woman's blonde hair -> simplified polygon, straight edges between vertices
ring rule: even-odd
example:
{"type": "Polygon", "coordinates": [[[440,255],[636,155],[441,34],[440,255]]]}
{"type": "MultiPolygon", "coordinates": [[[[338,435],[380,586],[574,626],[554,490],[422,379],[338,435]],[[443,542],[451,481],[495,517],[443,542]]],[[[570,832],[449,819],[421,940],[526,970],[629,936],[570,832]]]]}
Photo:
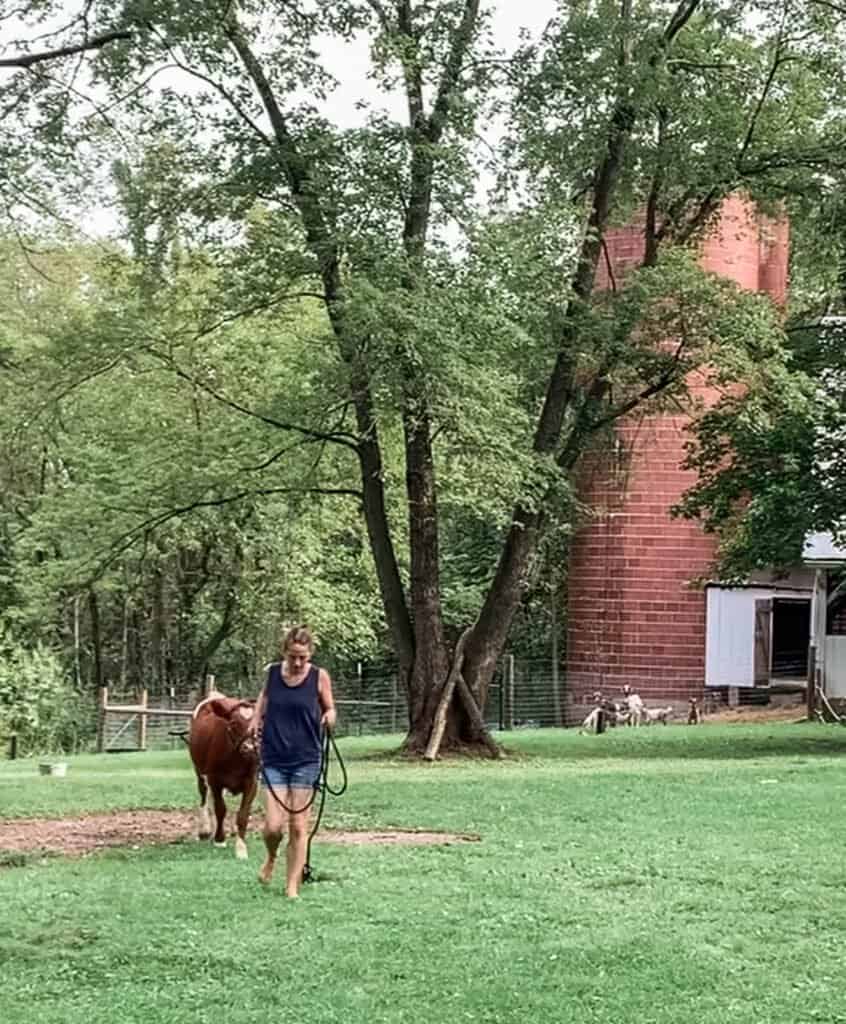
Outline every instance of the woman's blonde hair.
{"type": "Polygon", "coordinates": [[[307,646],[311,653],[314,649],[314,641],[312,633],[308,626],[301,624],[292,627],[288,629],[284,636],[282,644],[282,651],[285,655],[292,645],[300,645],[307,646]]]}

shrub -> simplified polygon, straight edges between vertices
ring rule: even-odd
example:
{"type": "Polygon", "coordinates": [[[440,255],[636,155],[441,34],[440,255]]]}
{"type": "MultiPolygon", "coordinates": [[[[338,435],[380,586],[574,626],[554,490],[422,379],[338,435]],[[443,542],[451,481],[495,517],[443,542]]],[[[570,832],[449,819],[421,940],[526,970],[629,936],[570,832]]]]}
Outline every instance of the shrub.
{"type": "Polygon", "coordinates": [[[20,644],[7,631],[0,629],[0,737],[4,742],[15,733],[23,755],[54,752],[73,752],[86,741],[92,717],[87,713],[86,702],[73,683],[57,653],[40,644],[30,648],[20,644]]]}

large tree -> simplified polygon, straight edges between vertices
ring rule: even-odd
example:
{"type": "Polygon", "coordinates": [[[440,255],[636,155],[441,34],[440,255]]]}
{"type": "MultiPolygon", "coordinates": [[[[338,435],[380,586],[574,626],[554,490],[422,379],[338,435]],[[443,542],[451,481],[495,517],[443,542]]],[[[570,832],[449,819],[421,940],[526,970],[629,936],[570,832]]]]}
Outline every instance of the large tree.
{"type": "Polygon", "coordinates": [[[584,451],[617,419],[669,398],[683,402],[687,372],[705,362],[725,381],[748,373],[761,359],[782,360],[777,327],[766,307],[699,273],[687,249],[708,229],[727,194],[740,190],[772,207],[822,190],[843,153],[843,12],[833,3],[757,0],[744,4],[698,0],[561,3],[542,38],[506,55],[491,46],[486,0],[344,0],[336,3],[148,0],[85,4],[92,32],[127,31],[96,55],[97,86],[110,94],[97,131],[131,128],[135,139],[171,137],[182,157],[172,170],[181,183],[168,202],[212,243],[232,233],[217,249],[233,285],[220,301],[234,313],[307,280],[320,299],[338,362],[330,390],[350,411],[341,431],[324,431],[326,442],[342,444],[357,460],[363,513],[390,635],[409,697],[409,750],[422,751],[431,737],[439,699],[449,692],[446,743],[490,744],[477,714],[552,518],[573,512],[571,478],[584,451]],[[479,608],[461,624],[445,621],[442,580],[445,466],[494,437],[500,440],[497,506],[509,502],[479,608]],[[369,40],[372,77],[404,117],[373,107],[355,129],[334,124],[318,109],[334,81],[321,56],[328,40],[369,40]],[[642,211],[644,266],[609,295],[593,294],[608,226],[642,211]],[[401,441],[404,523],[396,520],[395,468],[386,458],[385,439],[401,441]],[[477,137],[488,123],[505,126],[483,169],[477,137]],[[238,229],[259,204],[268,213],[260,231],[238,229]],[[482,169],[493,184],[488,208],[478,200],[482,169]],[[166,68],[179,77],[156,89],[148,84],[166,68]],[[506,433],[487,428],[506,412],[506,433]],[[400,535],[409,548],[406,567],[397,546],[400,535]]]}

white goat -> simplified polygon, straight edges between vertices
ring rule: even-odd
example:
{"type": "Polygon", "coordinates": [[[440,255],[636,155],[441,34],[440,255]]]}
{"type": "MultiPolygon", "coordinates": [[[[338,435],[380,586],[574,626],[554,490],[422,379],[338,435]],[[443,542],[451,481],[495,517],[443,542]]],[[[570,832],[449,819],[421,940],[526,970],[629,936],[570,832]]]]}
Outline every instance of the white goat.
{"type": "Polygon", "coordinates": [[[646,716],[646,708],[640,696],[635,693],[628,693],[626,697],[629,713],[629,724],[637,727],[647,721],[646,716]]]}
{"type": "Polygon", "coordinates": [[[656,708],[644,708],[645,720],[646,724],[654,724],[660,722],[665,725],[668,724],[668,720],[674,715],[674,706],[668,705],[669,706],[656,708]]]}

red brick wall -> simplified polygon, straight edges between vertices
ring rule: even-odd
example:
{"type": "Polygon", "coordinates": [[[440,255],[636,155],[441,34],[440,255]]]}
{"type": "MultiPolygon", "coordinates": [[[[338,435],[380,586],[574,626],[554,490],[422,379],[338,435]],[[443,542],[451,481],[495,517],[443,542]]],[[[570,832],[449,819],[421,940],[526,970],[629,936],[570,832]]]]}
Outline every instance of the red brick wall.
{"type": "MultiPolygon", "coordinates": [[[[702,691],[705,663],[705,593],[689,584],[698,576],[706,573],[715,553],[715,541],[692,522],[671,519],[668,511],[694,479],[692,474],[681,469],[688,416],[662,415],[621,424],[617,433],[622,456],[601,452],[585,466],[580,496],[595,512],[573,541],[569,578],[567,660],[569,689],[573,695],[597,688],[612,692],[626,682],[638,688],[643,696],[681,697],[702,691]]],[[[788,226],[758,217],[751,206],[735,196],[726,202],[719,225],[702,244],[702,266],[736,280],[744,288],[767,291],[779,303],[786,294],[788,226]]],[[[616,280],[640,260],[643,250],[642,232],[637,226],[615,231],[607,238],[608,261],[616,280]]],[[[599,267],[597,287],[610,287],[612,275],[607,265],[599,267]]],[[[690,383],[707,405],[715,396],[693,379],[690,383]]]]}

